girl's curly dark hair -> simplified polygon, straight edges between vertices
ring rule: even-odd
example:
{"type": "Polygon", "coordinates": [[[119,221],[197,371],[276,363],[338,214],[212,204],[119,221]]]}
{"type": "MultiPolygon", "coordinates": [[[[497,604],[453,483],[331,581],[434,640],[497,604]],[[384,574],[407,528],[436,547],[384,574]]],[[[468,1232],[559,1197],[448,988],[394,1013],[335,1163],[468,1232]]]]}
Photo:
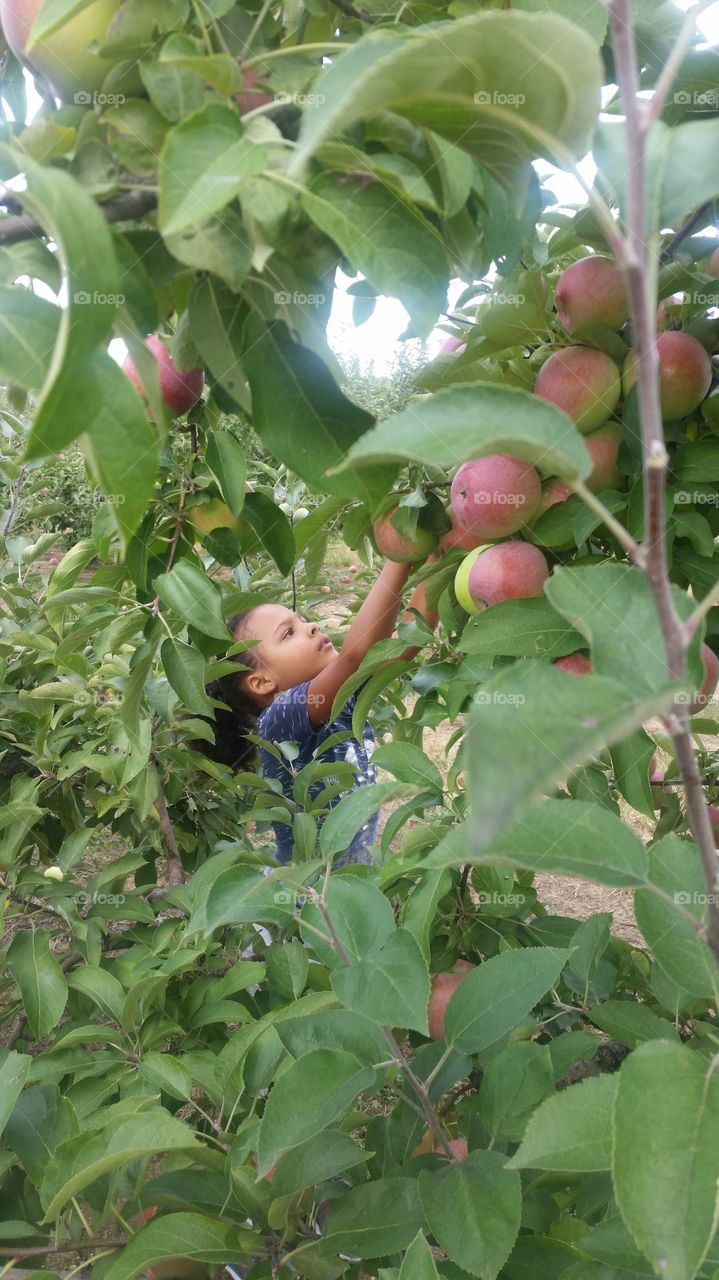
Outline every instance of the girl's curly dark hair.
{"type": "MultiPolygon", "coordinates": [[[[223,702],[227,707],[215,707],[215,720],[204,717],[214,732],[214,744],[203,740],[194,741],[190,745],[215,762],[227,765],[236,773],[258,767],[258,749],[245,735],[256,732],[260,707],[242,685],[245,670],[235,673],[227,673],[206,686],[207,697],[223,702]]],[[[254,610],[250,609],[233,615],[226,621],[233,641],[248,622],[254,610]]],[[[258,663],[254,646],[233,655],[230,660],[251,668],[258,663]]]]}

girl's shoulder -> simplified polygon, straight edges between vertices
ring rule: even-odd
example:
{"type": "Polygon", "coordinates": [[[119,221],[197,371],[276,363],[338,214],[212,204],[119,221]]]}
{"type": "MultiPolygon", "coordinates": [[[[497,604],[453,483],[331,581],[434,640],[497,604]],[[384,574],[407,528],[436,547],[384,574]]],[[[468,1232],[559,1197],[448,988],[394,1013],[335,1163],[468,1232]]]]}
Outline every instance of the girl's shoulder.
{"type": "Polygon", "coordinates": [[[261,711],[257,723],[258,730],[263,737],[275,737],[282,735],[280,740],[291,737],[291,731],[306,733],[312,730],[307,711],[309,680],[279,692],[271,703],[261,711]]]}

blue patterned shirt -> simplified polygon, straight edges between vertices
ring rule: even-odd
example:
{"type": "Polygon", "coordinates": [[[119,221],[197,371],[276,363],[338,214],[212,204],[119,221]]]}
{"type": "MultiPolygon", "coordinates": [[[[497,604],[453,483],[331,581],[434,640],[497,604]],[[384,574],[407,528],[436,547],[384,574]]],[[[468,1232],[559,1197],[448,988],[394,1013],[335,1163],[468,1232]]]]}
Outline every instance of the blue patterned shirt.
{"type": "MultiPolygon", "coordinates": [[[[330,807],[354,789],[377,781],[376,770],[370,759],[375,746],[375,736],[369,724],[364,725],[362,742],[352,735],[352,715],[359,689],[352,694],[334,722],[312,726],[308,713],[307,694],[310,681],[306,681],[280,693],[269,707],[264,709],[258,718],[257,733],[272,743],[292,741],[299,747],[299,753],[291,763],[284,759],[279,760],[263,747],[259,753],[263,777],[279,779],[285,796],[291,800],[294,778],[300,770],[314,759],[324,763],[335,761],[347,762],[355,767],[356,777],[354,785],[327,801],[330,807]],[[350,735],[322,750],[322,742],[340,731],[349,731],[350,735]]],[[[333,865],[337,866],[352,862],[372,863],[367,847],[376,840],[378,817],[376,812],[357,833],[345,853],[335,858],[333,865]]],[[[283,866],[291,862],[293,850],[292,827],[286,823],[273,823],[277,843],[276,858],[283,866]]],[[[310,783],[309,794],[314,798],[327,786],[340,779],[325,776],[310,783]]]]}

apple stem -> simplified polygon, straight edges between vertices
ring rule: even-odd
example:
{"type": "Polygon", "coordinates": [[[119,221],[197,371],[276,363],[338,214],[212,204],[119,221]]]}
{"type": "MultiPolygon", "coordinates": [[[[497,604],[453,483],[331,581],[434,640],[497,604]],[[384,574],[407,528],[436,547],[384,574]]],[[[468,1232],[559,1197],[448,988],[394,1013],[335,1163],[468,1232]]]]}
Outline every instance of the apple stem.
{"type": "Polygon", "coordinates": [[[616,519],[600,499],[593,492],[589,490],[584,482],[577,480],[571,480],[567,482],[578,496],[599,516],[607,527],[614,535],[630,557],[638,565],[644,569],[646,560],[646,552],[628,532],[626,528],[616,519]]]}
{"type": "MultiPolygon", "coordinates": [[[[626,237],[620,237],[617,256],[628,282],[633,336],[637,358],[639,405],[643,444],[645,539],[642,549],[646,551],[645,573],[650,583],[667,652],[668,674],[672,680],[685,680],[688,633],[675,608],[668,573],[665,534],[665,482],[668,458],[664,437],[659,392],[659,364],[656,343],[656,305],[658,261],[655,232],[649,243],[646,228],[647,202],[646,151],[647,132],[654,117],[639,99],[639,86],[633,17],[629,0],[608,0],[608,5],[617,78],[625,113],[627,188],[626,237]]],[[[676,703],[666,720],[684,783],[690,826],[698,847],[708,894],[708,912],[704,935],[718,963],[719,959],[719,867],[713,834],[691,738],[687,703],[676,703]]],[[[680,54],[669,58],[658,84],[661,95],[654,113],[660,112],[684,51],[685,27],[679,37],[680,54]]]]}
{"type": "MultiPolygon", "coordinates": [[[[418,1098],[420,1112],[425,1119],[435,1138],[445,1155],[451,1160],[456,1160],[430,1098],[427,1083],[417,1077],[390,1028],[381,1024],[380,1030],[388,1046],[394,1063],[404,1076],[418,1098]]],[[[314,896],[314,900],[326,925],[331,941],[331,945],[344,964],[351,964],[351,959],[338,936],[329,913],[324,894],[314,896]]],[[[447,1056],[446,1052],[442,1059],[447,1056]]]]}

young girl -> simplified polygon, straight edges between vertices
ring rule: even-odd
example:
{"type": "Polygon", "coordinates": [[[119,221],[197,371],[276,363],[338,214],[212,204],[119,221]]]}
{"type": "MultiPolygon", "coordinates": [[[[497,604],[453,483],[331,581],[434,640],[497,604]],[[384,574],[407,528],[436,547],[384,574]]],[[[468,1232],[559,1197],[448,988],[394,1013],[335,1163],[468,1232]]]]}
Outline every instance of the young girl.
{"type": "MultiPolygon", "coordinates": [[[[284,795],[291,799],[295,773],[312,760],[347,762],[355,769],[355,780],[347,790],[331,799],[332,805],[354,788],[377,781],[371,755],[375,745],[373,730],[365,723],[361,741],[352,735],[352,714],[359,690],[354,691],[335,720],[328,720],[336,692],[357,669],[373,643],[393,636],[401,603],[401,593],[414,566],[387,561],[350,626],[339,651],[318,624],[280,604],[263,604],[229,618],[228,625],[235,641],[255,639],[258,643],[233,656],[250,670],[225,676],[208,687],[208,694],[228,704],[229,710],[216,709],[215,747],[201,746],[212,758],[240,771],[255,761],[256,749],[243,735],[253,731],[272,743],[294,741],[300,749],[292,765],[263,748],[259,753],[263,775],[279,779],[284,795]],[[324,751],[322,743],[333,738],[324,751]]],[[[334,860],[334,867],[352,862],[372,863],[369,847],[375,840],[378,820],[376,813],[354,838],[346,852],[334,860]]],[[[273,823],[277,841],[276,860],[284,866],[293,859],[292,827],[287,823],[273,823]]],[[[427,607],[423,582],[412,595],[402,620],[412,621],[412,607],[435,629],[439,615],[427,607]]],[[[315,781],[308,790],[313,797],[330,782],[326,777],[315,781]]],[[[406,648],[399,657],[406,661],[419,653],[419,646],[406,648]]]]}

